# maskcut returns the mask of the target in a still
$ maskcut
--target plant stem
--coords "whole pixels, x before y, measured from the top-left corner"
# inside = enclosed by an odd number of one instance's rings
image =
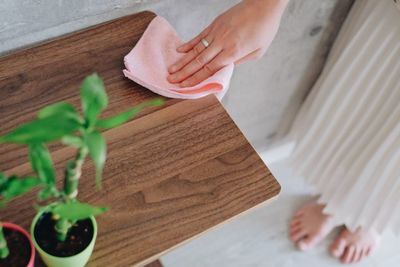
[[[5,237],[4,236],[3,227],[0,223],[0,257],[1,259],[5,259],[9,255],[9,251]]]
[[[69,230],[72,225],[67,219],[59,218],[56,223],[55,227],[57,240],[62,241],[62,242],[66,240],[67,236]]]
[[[82,146],[79,150],[76,157],[73,161],[68,162],[65,172],[64,186],[63,190],[65,197],[64,201],[70,201],[76,199],[78,191],[79,180],[81,176],[81,170],[86,157],[88,154],[88,150],[86,146]],[[56,223],[55,228],[57,235],[57,239],[60,241],[65,241],[69,230],[74,223],[64,218],[58,218]]]

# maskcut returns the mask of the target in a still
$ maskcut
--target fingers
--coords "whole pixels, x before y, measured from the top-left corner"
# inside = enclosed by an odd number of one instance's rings
[[[206,49],[206,48],[203,43],[199,41],[199,42],[192,47],[191,50],[178,61],[169,67],[168,70],[170,73],[174,73],[180,70],[186,65],[193,60]],[[210,43],[212,43],[212,38],[209,35],[206,40]],[[214,46],[214,44],[211,45]]]
[[[171,73],[174,73],[182,69],[183,67],[196,58],[196,56],[200,54],[205,48],[203,44],[202,43],[198,43],[197,45],[184,56],[178,61],[169,67],[168,71]],[[175,80],[170,76],[167,78],[171,81],[169,82],[174,82],[171,80]]]
[[[193,61],[188,64],[178,73],[172,78],[168,80],[171,82],[178,82],[183,81],[179,84],[183,87],[193,86],[199,83],[213,75],[216,72],[225,66],[233,62],[236,64],[240,64],[248,61],[260,58],[264,53],[265,51],[261,49],[255,51],[240,59],[235,61],[235,53],[232,53],[227,50],[221,52],[212,60],[210,59],[213,57],[219,52],[219,47],[215,47],[211,50],[211,46],[198,56]],[[211,60],[212,61],[208,63],[206,62]]]
[[[182,82],[180,84],[181,87],[187,87],[196,85],[203,81],[211,76],[219,70],[230,63],[230,55],[224,51],[223,51],[217,55],[213,60],[206,64],[198,71],[194,74]]]
[[[198,44],[201,40],[203,38],[208,35],[209,31],[210,33],[211,26],[209,26],[205,29],[198,35],[188,42],[187,42],[179,47],[177,49],[178,52],[184,53],[189,51]],[[211,41],[209,40],[208,40],[209,42]]]
[[[218,45],[214,44],[210,45],[206,50],[202,43],[197,44],[192,51],[188,53],[188,58],[172,66],[171,66],[170,70],[173,71],[180,70],[168,76],[168,80],[173,83],[181,82],[187,78],[191,76],[202,68],[220,53],[221,49]]]

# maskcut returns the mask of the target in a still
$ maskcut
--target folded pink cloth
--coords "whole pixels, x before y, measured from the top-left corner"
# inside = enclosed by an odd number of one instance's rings
[[[195,86],[182,88],[177,84],[168,83],[167,77],[169,74],[168,67],[180,59],[185,54],[175,51],[183,42],[172,27],[164,18],[157,16],[151,22],[136,45],[124,59],[126,69],[122,71],[126,77],[158,94],[172,98],[182,98],[189,99],[200,98],[214,92],[220,101],[228,89],[234,66],[231,64],[223,68],[207,79]]]

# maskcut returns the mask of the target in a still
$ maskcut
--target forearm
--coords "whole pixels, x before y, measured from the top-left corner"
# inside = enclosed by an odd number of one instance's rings
[[[267,5],[271,7],[271,6],[278,7],[284,9],[287,5],[289,1],[290,0],[242,0],[242,2],[249,2],[263,6]]]
[[[270,15],[273,14],[280,17],[283,13],[286,7],[289,2],[289,0],[243,0],[241,1],[251,6],[256,6],[258,11],[266,13]]]

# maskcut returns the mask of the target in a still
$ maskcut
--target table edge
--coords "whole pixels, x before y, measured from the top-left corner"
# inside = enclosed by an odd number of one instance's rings
[[[279,198],[281,189],[279,182],[277,182],[277,189],[273,196],[267,200],[263,201],[252,207],[236,215],[231,217],[226,220],[211,227],[206,230],[191,237],[169,248],[169,249],[154,255],[140,262],[133,264],[132,267],[142,267],[153,262],[157,260],[162,256],[192,241],[197,238],[198,238],[207,232],[212,231],[218,229],[228,223],[238,218],[246,215],[263,206],[275,201]]]

